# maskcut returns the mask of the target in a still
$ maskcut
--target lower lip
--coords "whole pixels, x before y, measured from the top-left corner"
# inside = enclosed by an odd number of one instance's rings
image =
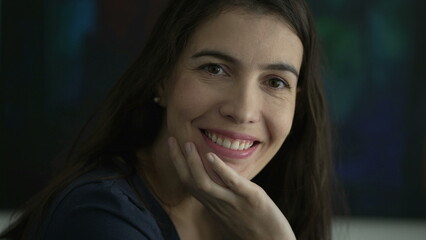
[[[219,156],[220,156],[228,158],[241,159],[249,158],[254,152],[257,148],[258,144],[251,147],[245,150],[234,150],[227,148],[221,146],[213,142],[212,140],[202,133],[202,135],[204,138],[209,147],[213,150],[213,152]]]

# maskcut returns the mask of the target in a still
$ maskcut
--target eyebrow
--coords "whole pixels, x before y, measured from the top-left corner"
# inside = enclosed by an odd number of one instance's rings
[[[287,71],[292,73],[298,78],[299,78],[299,74],[295,67],[293,65],[283,62],[279,62],[281,63],[276,63],[267,65],[266,64],[265,69],[272,70]]]
[[[194,54],[192,57],[193,58],[205,57],[208,56],[217,58],[233,64],[239,64],[240,62],[235,58],[223,52],[215,50],[203,50]],[[277,63],[269,64],[263,66],[264,69],[271,70],[287,71],[293,73],[297,78],[299,77],[299,73],[298,72],[294,66],[288,63],[284,62],[275,62]]]
[[[192,58],[196,58],[208,56],[217,58],[231,63],[236,64],[240,62],[235,58],[225,53],[219,51],[213,50],[203,50],[199,52],[198,52],[192,56]]]

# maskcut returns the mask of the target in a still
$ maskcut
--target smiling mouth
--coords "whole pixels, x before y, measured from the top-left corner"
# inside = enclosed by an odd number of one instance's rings
[[[217,133],[211,132],[207,130],[201,129],[201,132],[214,143],[220,146],[231,150],[242,151],[246,150],[253,147],[259,143],[259,141],[246,140],[238,139],[232,139],[228,137],[221,135]]]

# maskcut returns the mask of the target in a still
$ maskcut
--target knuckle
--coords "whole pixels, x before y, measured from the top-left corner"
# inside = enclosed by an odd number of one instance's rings
[[[265,200],[265,192],[261,187],[257,188],[251,193],[247,199],[250,205],[251,205],[255,208],[261,208],[263,207],[265,203],[264,198]]]
[[[230,178],[226,180],[226,183],[228,187],[233,188],[238,188],[240,183],[240,181],[234,177],[235,178]]]
[[[191,189],[192,185],[190,180],[188,178],[185,178],[181,179],[181,181],[183,185],[184,186],[189,189]]]
[[[196,187],[201,190],[205,192],[208,192],[210,189],[210,185],[208,181],[204,180],[201,180],[196,182]]]

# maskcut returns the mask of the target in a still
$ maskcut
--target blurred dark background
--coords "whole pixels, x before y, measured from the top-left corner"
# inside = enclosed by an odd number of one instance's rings
[[[324,50],[324,75],[335,134],[335,156],[337,173],[345,189],[351,215],[373,217],[426,218],[426,126],[425,35],[424,26],[426,1],[382,0],[308,0],[313,10]],[[1,0],[0,8],[0,209],[15,209],[42,187],[54,172],[55,162],[60,159],[84,122],[112,85],[139,54],[150,28],[167,0],[157,1],[115,0]]]

